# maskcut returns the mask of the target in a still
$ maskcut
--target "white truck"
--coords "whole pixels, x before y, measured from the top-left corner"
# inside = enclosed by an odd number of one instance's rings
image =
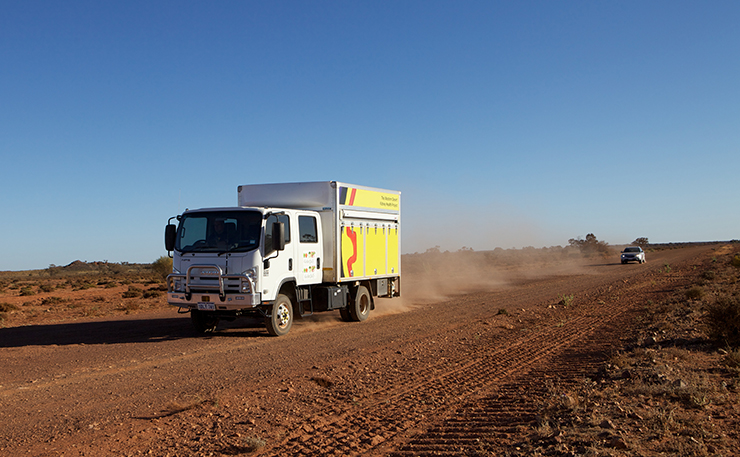
[[[322,311],[338,310],[344,321],[364,321],[375,306],[374,297],[400,297],[401,266],[400,259],[400,192],[331,181],[238,186],[238,207],[186,210],[183,214],[170,218],[165,230],[165,247],[173,258],[173,273],[167,277],[167,301],[182,312],[189,312],[195,329],[200,333],[215,332],[220,319],[233,320],[242,315],[262,318],[269,334],[279,336],[289,333],[294,319]]]

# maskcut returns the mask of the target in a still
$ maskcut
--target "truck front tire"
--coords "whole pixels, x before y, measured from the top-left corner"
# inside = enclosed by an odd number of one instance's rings
[[[215,331],[219,322],[219,318],[215,314],[211,312],[195,310],[191,310],[191,321],[195,329],[199,333],[211,333]]]
[[[265,323],[268,333],[273,336],[282,336],[287,334],[291,329],[293,321],[293,309],[292,304],[288,296],[281,294],[279,294],[272,306],[270,315],[265,318]]]
[[[349,304],[349,314],[352,320],[358,322],[367,320],[368,319],[372,301],[370,294],[365,286],[359,286],[356,291],[353,298],[352,303]]]

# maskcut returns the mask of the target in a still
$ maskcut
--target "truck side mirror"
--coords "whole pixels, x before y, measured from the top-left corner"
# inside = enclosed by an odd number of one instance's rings
[[[285,224],[282,222],[274,222],[272,225],[272,249],[275,251],[281,251],[285,249]]]
[[[168,252],[174,251],[174,249],[176,238],[176,233],[177,227],[173,224],[168,224],[165,229],[165,247]]]

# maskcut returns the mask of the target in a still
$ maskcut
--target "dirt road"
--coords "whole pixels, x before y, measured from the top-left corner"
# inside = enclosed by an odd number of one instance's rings
[[[364,455],[468,455],[506,449],[522,430],[532,426],[537,411],[535,405],[547,382],[572,382],[601,363],[619,339],[629,337],[633,316],[649,300],[655,301],[685,283],[699,257],[708,255],[712,247],[694,247],[651,253],[646,265],[583,260],[576,268],[509,273],[490,288],[423,302],[404,296],[403,303],[380,301],[368,322],[342,323],[337,312],[297,320],[289,336],[269,338],[263,328],[237,321],[211,337],[195,337],[188,318],[169,309],[118,320],[98,320],[0,329],[0,455],[171,455]],[[409,277],[404,288],[426,287]]]

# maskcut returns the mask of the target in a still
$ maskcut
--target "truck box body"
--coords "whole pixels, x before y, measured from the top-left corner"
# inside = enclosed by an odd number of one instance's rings
[[[262,316],[271,335],[287,334],[294,315],[302,316],[318,311],[340,310],[344,320],[364,320],[374,305],[373,297],[400,297],[400,192],[332,181],[276,184],[244,185],[238,187],[238,207],[191,209],[176,217],[179,224],[168,224],[165,233],[166,249],[173,252],[173,273],[168,276],[168,303],[190,312],[195,327],[200,331],[214,331],[219,318],[231,319],[248,314]]]
[[[319,213],[324,237],[323,260],[323,282],[340,282],[368,278],[400,275],[400,192],[331,181],[333,182],[313,182],[238,186],[238,203],[240,207],[267,207],[311,210]]]

